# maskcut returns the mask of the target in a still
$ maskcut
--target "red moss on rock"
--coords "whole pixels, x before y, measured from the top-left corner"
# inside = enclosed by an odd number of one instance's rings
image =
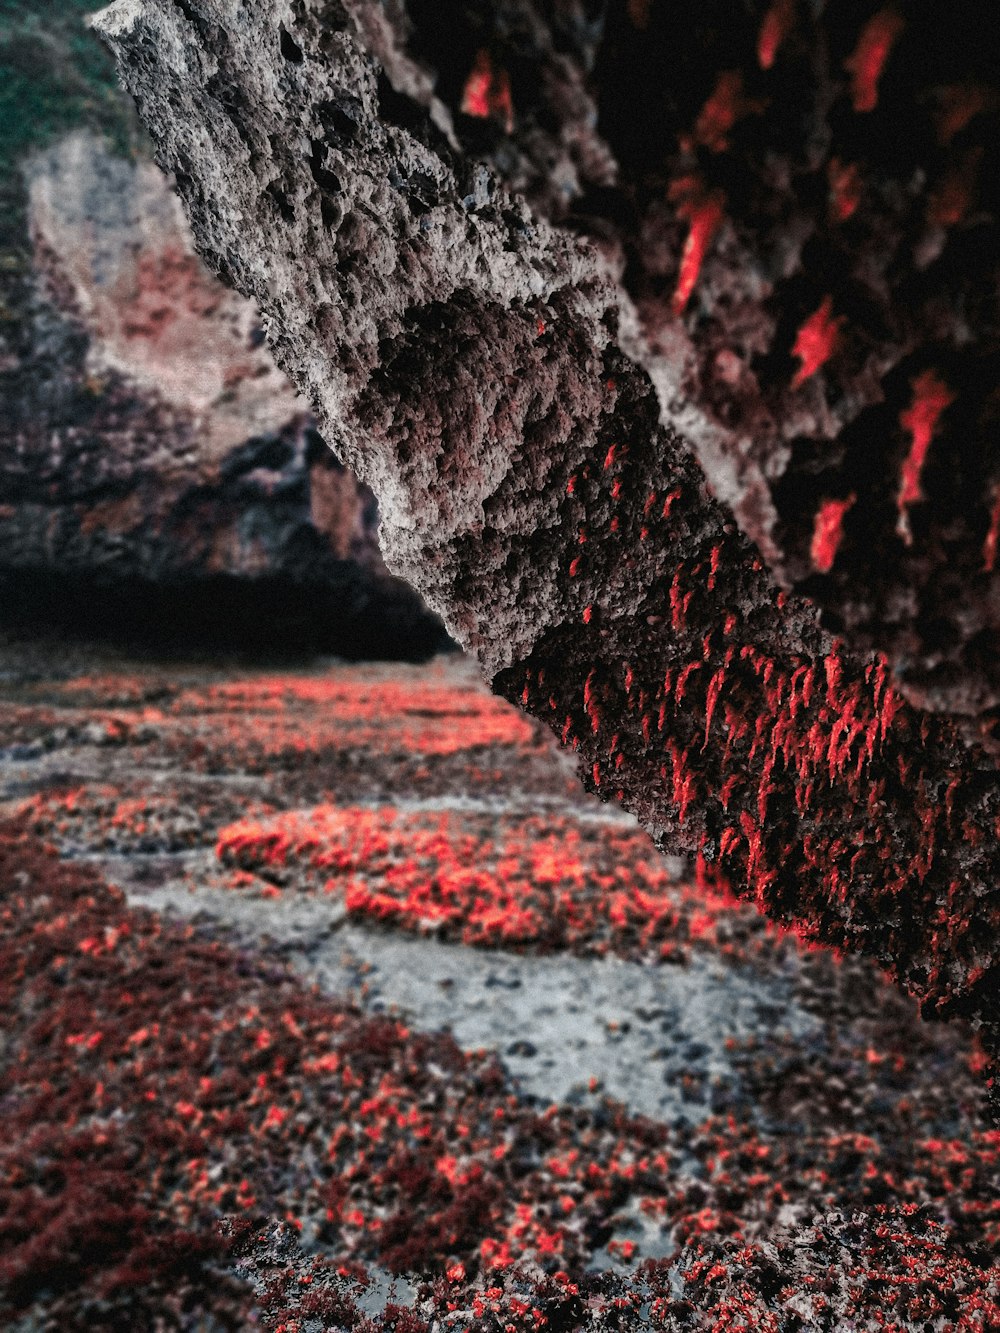
[[[296,891],[326,892],[342,900],[353,917],[491,947],[535,947],[673,962],[685,962],[693,947],[741,957],[749,942],[770,953],[779,950],[779,932],[729,893],[670,874],[644,832],[624,827],[588,823],[563,816],[513,817],[434,813],[405,814],[392,809],[329,806],[293,811],[260,820],[244,820],[220,830],[216,850],[221,861],[265,880]]]

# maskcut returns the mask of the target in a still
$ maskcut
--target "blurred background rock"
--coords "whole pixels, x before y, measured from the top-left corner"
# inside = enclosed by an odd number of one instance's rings
[[[377,503],[316,433],[309,412],[271,359],[255,309],[210,276],[195,254],[184,217],[101,47],[84,24],[92,0],[0,0],[0,515],[0,630],[55,628],[164,648],[337,654],[346,657],[425,658],[450,644],[443,626],[408,586],[388,573],[379,555]]]

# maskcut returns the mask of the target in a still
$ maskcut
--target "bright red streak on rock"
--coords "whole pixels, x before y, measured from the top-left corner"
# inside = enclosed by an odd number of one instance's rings
[[[898,12],[889,7],[880,11],[865,25],[854,52],[845,65],[852,76],[852,99],[855,112],[869,112],[875,109],[878,99],[878,84],[892,48],[902,31],[904,23]]]
[[[705,708],[705,738],[702,749],[707,748],[710,734],[712,720],[726,674],[724,669],[720,669],[712,677],[707,688]]]
[[[1000,489],[998,489],[993,502],[989,526],[983,548],[984,571],[991,574],[995,569],[998,545],[1000,538]]]
[[[514,124],[513,106],[509,78],[505,69],[495,70],[488,50],[482,49],[478,52],[473,69],[466,82],[461,107],[463,113],[470,116],[498,121],[509,135],[513,130]]]
[[[907,545],[912,541],[907,512],[908,506],[923,499],[920,480],[927,453],[941,415],[955,399],[955,395],[933,370],[926,370],[912,381],[914,397],[911,406],[899,415],[900,425],[911,435],[911,446],[902,467],[901,486],[897,503],[899,512],[897,531]]]
[[[762,69],[768,70],[772,68],[778,51],[794,24],[794,0],[775,0],[764,19],[759,32],[757,50],[758,60]]]
[[[704,193],[699,181],[693,177],[684,177],[674,182],[669,191],[670,197],[678,200],[678,215],[689,223],[689,231],[682,254],[677,287],[672,302],[673,313],[678,316],[684,312],[698,279],[706,253],[724,218],[724,196],[718,192]]]
[[[696,123],[694,134],[696,142],[715,152],[724,152],[729,146],[727,135],[737,121],[756,108],[757,104],[747,100],[744,96],[743,76],[737,69],[719,73],[715,88],[703,107]]]
[[[793,355],[800,360],[801,364],[792,381],[792,388],[796,389],[819,370],[837,350],[840,329],[844,321],[842,317],[832,317],[832,297],[827,295],[817,310],[807,318],[798,331],[793,349]]]
[[[710,591],[714,589],[720,563],[721,555],[721,546],[717,543],[712,550],[710,558],[710,571],[707,585]]]
[[[828,172],[831,194],[831,206],[833,215],[838,221],[845,222],[855,213],[861,200],[862,184],[859,167],[856,163],[843,164],[835,158],[829,162]]]
[[[856,501],[856,495],[852,494],[845,499],[827,499],[823,501],[816,515],[810,553],[813,564],[820,573],[827,573],[832,568],[843,534],[843,523],[845,515]]]

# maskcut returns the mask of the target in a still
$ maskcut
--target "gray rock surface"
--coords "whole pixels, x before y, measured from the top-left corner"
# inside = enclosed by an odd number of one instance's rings
[[[399,1011],[420,1030],[449,1029],[464,1050],[496,1049],[525,1092],[548,1104],[586,1095],[591,1082],[632,1111],[660,1121],[699,1124],[711,1113],[712,1080],[736,1078],[730,1050],[767,1029],[802,1041],[821,1027],[816,1017],[801,1010],[793,999],[791,978],[744,976],[716,960],[697,956],[687,966],[654,968],[621,960],[521,956],[378,932],[345,923],[345,911],[323,899],[254,900],[222,890],[192,889],[176,886],[129,888],[130,900],[170,915],[210,922],[250,947],[265,940],[329,994],[355,993],[369,1012]]]

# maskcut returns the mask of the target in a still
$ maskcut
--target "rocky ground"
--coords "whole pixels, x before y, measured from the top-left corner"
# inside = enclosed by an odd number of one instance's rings
[[[584,795],[549,733],[485,691],[468,660],[452,657],[419,667],[314,661],[291,668],[158,661],[7,639],[0,664],[0,919],[4,1145],[0,1152],[0,1313],[13,1329],[564,1330],[579,1328],[988,1330],[1000,1319],[1000,1135],[985,1115],[982,1056],[972,1031],[931,1023],[871,965],[815,948],[663,860],[629,817]]]

